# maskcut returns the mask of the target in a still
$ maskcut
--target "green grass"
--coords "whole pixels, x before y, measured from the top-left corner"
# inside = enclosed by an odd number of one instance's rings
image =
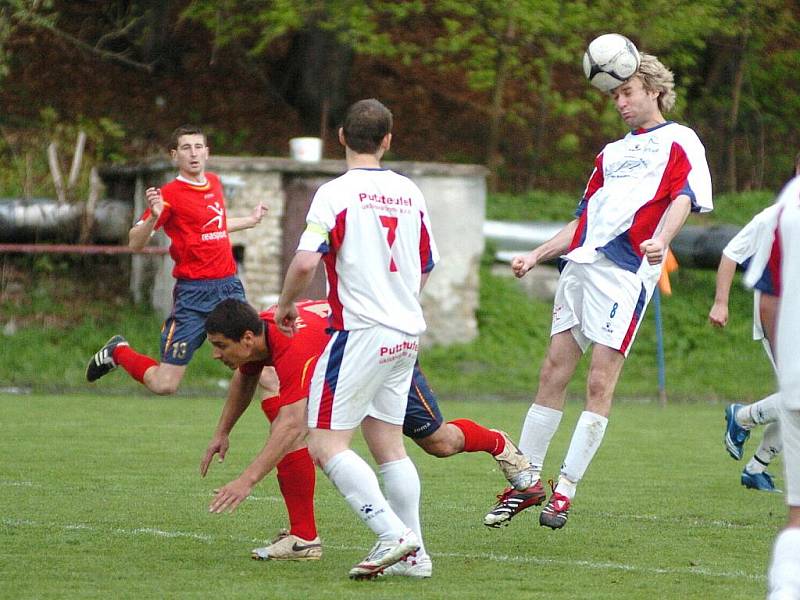
[[[264,563],[249,560],[249,551],[286,523],[275,477],[270,475],[234,515],[210,515],[206,510],[213,488],[235,477],[264,441],[265,422],[257,406],[251,407],[234,433],[227,462],[214,465],[206,481],[198,477],[198,465],[221,408],[223,392],[210,398],[84,395],[0,395],[0,421],[3,425],[0,477],[0,598],[433,598],[480,599],[494,597],[565,599],[724,598],[729,600],[763,597],[770,545],[786,514],[782,497],[745,490],[737,483],[741,465],[727,458],[722,445],[722,405],[710,402],[677,403],[662,409],[653,403],[621,402],[614,409],[606,438],[582,483],[566,529],[555,532],[538,527],[533,508],[499,531],[486,528],[480,522],[504,482],[488,455],[470,454],[443,460],[425,456],[416,447],[408,448],[420,471],[423,488],[422,517],[426,543],[434,561],[434,577],[428,581],[388,580],[351,583],[345,573],[369,549],[373,538],[320,473],[317,490],[318,523],[325,550],[323,560],[316,563]],[[517,434],[527,403],[445,402],[442,407],[447,418],[468,417]],[[557,470],[581,405],[569,402],[562,427],[554,439],[544,472],[551,477]]]

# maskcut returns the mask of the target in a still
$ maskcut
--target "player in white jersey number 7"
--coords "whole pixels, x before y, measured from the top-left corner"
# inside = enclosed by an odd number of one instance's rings
[[[416,469],[404,450],[402,428],[417,349],[419,336],[426,328],[419,300],[420,290],[438,258],[424,197],[417,186],[405,177],[381,167],[380,160],[391,143],[392,112],[374,98],[355,103],[348,110],[338,136],[345,149],[348,172],[318,188],[307,216],[307,225],[287,273],[275,315],[276,324],[289,336],[297,329],[295,303],[309,283],[320,261],[324,257],[328,282],[332,337],[313,372],[308,401],[309,449],[313,457],[361,520],[377,535],[377,542],[369,554],[349,571],[352,579],[372,578],[420,548],[415,529],[420,487]],[[351,439],[359,426],[384,478],[386,497],[381,491],[376,474],[365,461],[350,449]]]

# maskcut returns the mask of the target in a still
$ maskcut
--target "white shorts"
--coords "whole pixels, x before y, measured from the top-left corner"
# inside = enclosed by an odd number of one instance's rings
[[[604,257],[595,262],[587,264],[568,261],[560,276],[553,307],[551,336],[569,329],[584,353],[592,343],[598,343],[619,351],[627,357],[640,324],[646,307],[652,296],[653,288],[648,290],[637,274],[624,270]]]
[[[786,501],[789,506],[800,507],[800,410],[789,410],[784,401],[785,394],[782,393],[778,403],[779,413],[780,431],[783,443],[783,458],[785,475]],[[800,395],[799,390],[794,396]]]
[[[404,421],[409,390],[418,348],[418,337],[381,326],[374,326],[369,328],[349,331],[336,331],[316,365],[310,386],[308,405],[308,426],[312,428],[338,430],[352,429],[359,426],[367,415],[391,424],[402,425]]]

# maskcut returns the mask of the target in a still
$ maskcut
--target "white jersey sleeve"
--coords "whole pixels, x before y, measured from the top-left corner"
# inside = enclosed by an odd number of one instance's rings
[[[754,255],[761,244],[766,243],[771,244],[777,216],[777,205],[773,204],[756,214],[728,243],[723,250],[723,254],[740,265]]]

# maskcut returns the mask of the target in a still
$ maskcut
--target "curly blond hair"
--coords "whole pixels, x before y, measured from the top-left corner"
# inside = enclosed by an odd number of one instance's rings
[[[649,91],[659,92],[658,101],[659,110],[663,113],[667,113],[671,111],[675,104],[676,98],[676,94],[674,90],[674,78],[673,73],[660,62],[657,57],[644,53],[640,53],[640,65],[636,75],[640,78],[645,89]]]

